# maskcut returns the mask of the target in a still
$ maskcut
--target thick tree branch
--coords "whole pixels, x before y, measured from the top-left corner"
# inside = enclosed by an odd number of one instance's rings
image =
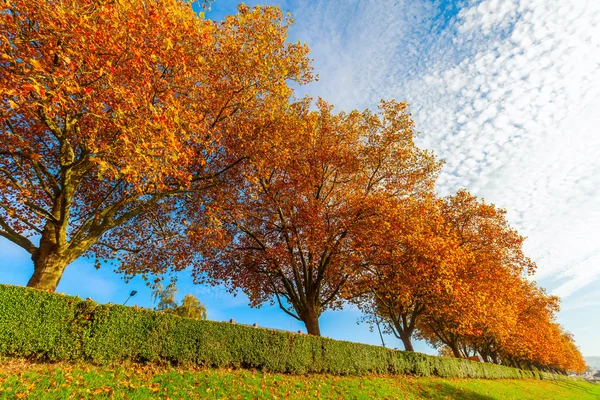
[[[4,237],[15,244],[19,246],[31,254],[34,254],[37,250],[37,248],[30,240],[14,231],[4,219],[0,215],[0,226],[3,230],[0,230],[0,236]]]

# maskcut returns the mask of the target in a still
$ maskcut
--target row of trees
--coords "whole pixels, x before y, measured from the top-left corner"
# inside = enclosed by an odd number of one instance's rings
[[[583,371],[585,364],[570,334],[562,329],[555,321],[559,299],[548,295],[523,275],[533,273],[535,266],[523,253],[521,247],[524,238],[508,225],[504,212],[462,190],[444,199],[431,198],[426,201],[411,201],[393,215],[388,216],[390,224],[379,233],[377,243],[367,251],[368,271],[357,284],[359,296],[353,300],[368,315],[383,321],[384,327],[402,341],[406,350],[412,350],[412,337],[424,339],[443,353],[464,358],[478,354],[486,361],[523,368],[530,367]]]
[[[8,0],[0,21],[2,36],[0,67],[2,138],[0,145],[0,235],[30,252],[35,269],[28,286],[54,291],[66,267],[79,257],[116,261],[126,276],[141,274],[146,279],[190,267],[197,283],[221,284],[247,294],[253,307],[271,301],[305,324],[309,334],[320,335],[319,318],[323,312],[353,301],[369,315],[377,316],[412,351],[412,337],[421,337],[438,347],[446,346],[457,358],[476,351],[488,360],[519,366],[527,364],[578,370],[584,365],[572,340],[553,320],[558,302],[525,278],[536,267],[522,252],[523,238],[507,224],[505,213],[462,190],[447,198],[438,198],[433,189],[441,163],[429,152],[414,146],[414,125],[406,103],[382,102],[378,111],[336,113],[324,100],[295,99],[290,84],[304,84],[312,79],[307,46],[285,43],[288,23],[276,7],[239,8],[239,13],[218,23],[196,16],[188,3],[176,0],[134,1],[68,0],[47,9],[40,1]]]

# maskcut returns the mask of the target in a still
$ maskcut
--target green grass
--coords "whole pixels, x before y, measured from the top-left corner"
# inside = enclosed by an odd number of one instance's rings
[[[492,399],[600,399],[600,386],[578,381],[518,380],[499,380],[418,378],[406,376],[371,376],[287,375],[248,370],[200,369],[189,369],[132,364],[109,367],[100,367],[83,364],[32,364],[24,361],[4,359],[0,367],[0,398],[71,399],[88,398],[111,399],[192,399],[196,398],[217,399],[289,399],[323,398],[340,399]]]

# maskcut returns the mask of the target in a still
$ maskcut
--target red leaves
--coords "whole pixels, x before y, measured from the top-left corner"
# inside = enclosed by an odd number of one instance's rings
[[[21,84],[21,88],[25,93],[29,94],[28,93],[35,90],[34,86],[30,84],[23,84],[22,86]]]

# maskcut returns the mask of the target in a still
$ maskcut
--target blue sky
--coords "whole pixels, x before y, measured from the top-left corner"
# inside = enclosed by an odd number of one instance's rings
[[[271,1],[290,13],[296,22],[290,31],[290,39],[308,43],[319,81],[300,89],[300,95],[322,96],[341,110],[375,108],[380,99],[408,100],[420,133],[417,144],[433,150],[447,162],[436,189],[444,195],[463,187],[508,211],[509,221],[527,237],[526,251],[539,265],[534,280],[564,300],[558,320],[572,332],[585,355],[600,355],[600,320],[597,316],[600,303],[600,112],[600,2],[583,0],[385,1],[307,1]],[[209,319],[228,320],[292,330],[304,329],[301,323],[292,320],[276,307],[249,308],[243,294],[235,297],[219,288],[194,286],[186,274],[181,274],[178,285],[181,297],[186,293],[196,294],[207,306]],[[108,266],[96,271],[88,261],[78,260],[68,268],[57,290],[105,302],[123,303],[132,288],[140,292],[130,303],[151,307],[150,292],[139,278],[126,284]],[[356,323],[361,314],[350,307],[342,312],[326,312],[322,318],[322,334],[334,338],[380,345],[378,333]],[[33,268],[26,252],[0,238],[0,282],[25,285]],[[237,2],[216,0],[206,18],[219,19],[236,11]],[[388,347],[402,347],[397,338],[386,337]],[[434,352],[423,343],[416,343],[416,351]]]

